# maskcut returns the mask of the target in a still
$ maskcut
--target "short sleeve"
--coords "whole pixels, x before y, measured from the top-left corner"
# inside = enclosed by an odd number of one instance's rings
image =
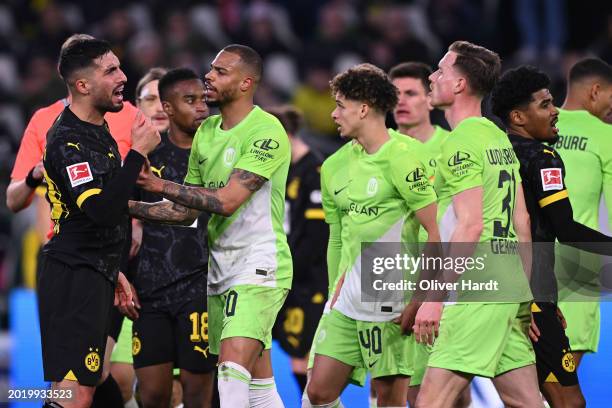
[[[549,149],[543,149],[538,155],[531,160],[526,177],[529,177],[529,182],[532,192],[540,207],[542,208],[546,206],[562,199],[568,198],[568,193],[564,182],[565,174],[565,170],[564,165],[557,152]]]
[[[280,125],[276,126],[273,125],[269,126],[264,126],[252,132],[252,134],[243,146],[243,151],[240,158],[234,167],[254,173],[267,179],[270,179],[277,169],[290,161],[290,150],[288,138],[285,132]]]
[[[335,224],[340,223],[340,217],[338,213],[338,209],[331,193],[330,192],[328,172],[324,163],[321,169],[321,197],[325,220],[329,224]]]
[[[392,167],[390,170],[390,174],[392,182],[395,187],[412,211],[417,211],[436,201],[437,198],[432,184],[428,176],[427,166],[425,164],[408,154],[398,154],[392,162]]]
[[[455,195],[471,188],[478,187],[483,185],[482,171],[483,171],[481,155],[482,151],[471,144],[456,139],[463,138],[460,134],[450,138],[443,144],[441,154],[438,159],[437,164],[437,170],[439,175],[443,180],[446,187],[450,195]]]
[[[192,147],[188,161],[188,165],[187,174],[185,178],[184,182],[189,184],[202,186],[202,180],[200,168],[200,158],[198,146],[199,146],[198,141],[200,133],[199,130],[194,137],[192,144]]]
[[[85,200],[94,195],[101,193],[104,186],[102,176],[109,171],[108,162],[106,161],[102,162],[91,155],[87,148],[80,143],[76,142],[58,142],[49,147],[46,152],[44,164],[46,171],[50,165],[54,171],[53,173],[61,178],[61,182],[72,199],[80,209]]]
[[[42,159],[44,146],[38,140],[44,140],[44,136],[39,134],[40,130],[38,124],[40,119],[37,112],[31,119],[24,132],[15,162],[11,176],[12,180],[21,180],[25,179],[30,170]]]

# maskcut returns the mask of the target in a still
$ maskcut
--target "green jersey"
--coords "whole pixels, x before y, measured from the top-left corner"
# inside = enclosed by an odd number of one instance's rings
[[[570,111],[560,109],[557,127],[559,131],[559,139],[554,147],[561,156],[566,168],[566,175],[565,180],[575,220],[594,229],[599,229],[599,206],[601,197],[603,192],[608,208],[608,223],[612,226],[612,125],[606,123],[584,110]]]
[[[415,216],[416,211],[436,201],[435,193],[426,175],[425,165],[418,158],[419,151],[416,144],[403,141],[405,137],[394,131],[389,131],[391,138],[372,154],[368,154],[359,144],[353,147],[351,160],[343,164],[348,171],[349,182],[347,188],[348,213],[342,218],[342,250],[339,271],[346,272],[346,277],[335,308],[345,315],[357,320],[370,321],[387,321],[399,316],[404,306],[404,301],[384,301],[362,302],[362,273],[374,273],[361,269],[362,244],[383,242],[406,243],[413,243],[417,241],[419,223]]]
[[[226,185],[233,170],[242,169],[262,176],[269,180],[229,217],[213,214],[208,225],[208,238],[210,252],[208,278],[208,293],[212,295],[221,294],[234,285],[249,284],[290,289],[292,276],[292,261],[283,226],[286,181],[290,162],[290,147],[287,135],[279,121],[273,116],[256,106],[239,124],[228,130],[221,129],[222,119],[220,115],[211,116],[201,124],[194,138],[185,182],[211,189],[219,189]]]
[[[520,165],[508,138],[494,123],[483,117],[470,117],[460,122],[452,131],[443,145],[441,153],[438,159],[435,186],[439,198],[438,219],[442,241],[449,242],[456,227],[456,218],[452,202],[452,197],[470,188],[482,187],[483,193],[482,209],[483,227],[480,242],[491,242],[492,249],[495,245],[511,245],[517,241],[512,220],[515,206],[517,184],[521,183],[519,170]],[[519,262],[519,257],[515,256],[511,260],[501,257],[489,258],[486,269],[477,272],[479,281],[485,282],[490,279],[498,282],[503,291],[503,298],[519,302],[531,300],[532,297],[526,277],[519,263],[509,268],[507,262]],[[493,266],[493,262],[505,262],[507,267],[499,268]],[[484,251],[485,246],[481,246],[474,256],[479,255],[479,251]],[[463,278],[468,279],[469,273],[464,273]]]

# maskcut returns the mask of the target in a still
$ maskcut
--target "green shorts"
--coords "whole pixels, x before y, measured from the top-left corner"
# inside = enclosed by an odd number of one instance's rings
[[[122,363],[133,364],[132,353],[132,322],[129,318],[124,318],[118,339],[116,344],[111,355],[111,363]]]
[[[590,302],[559,302],[558,305],[564,315],[567,325],[565,332],[569,340],[572,351],[597,352],[598,348],[600,333],[600,304],[596,301]]]
[[[272,344],[272,331],[277,315],[287,296],[289,290],[282,288],[273,288],[255,285],[236,285],[220,295],[208,295],[208,301],[209,347],[212,354],[219,354],[221,341],[227,338],[236,337],[252,338],[260,341],[266,349],[270,349]]]
[[[399,325],[391,322],[369,322],[356,320],[348,317],[336,310],[332,310],[328,316],[316,339],[316,354],[324,355],[338,360],[345,364],[355,367],[367,369],[373,378],[396,375],[411,376],[413,372],[412,365],[412,359],[410,354],[412,347],[412,336],[402,336]]]
[[[420,343],[413,341],[413,347],[412,351],[413,361],[413,374],[410,380],[410,386],[419,386],[422,382],[427,366],[428,362],[433,346],[431,345]]]
[[[495,377],[508,371],[535,363],[535,354],[528,333],[531,319],[530,302],[522,303],[499,303],[495,304],[463,303],[444,307],[439,333],[429,357],[428,367],[436,367],[486,377]]]
[[[316,353],[316,346],[320,331],[323,330],[322,328],[325,324],[329,311],[324,313],[321,317],[315,333],[309,354],[308,361],[307,369],[310,370],[314,365],[314,357]],[[356,385],[363,386],[366,380],[367,372],[364,368],[359,368],[355,367],[353,370],[349,379],[349,382]]]

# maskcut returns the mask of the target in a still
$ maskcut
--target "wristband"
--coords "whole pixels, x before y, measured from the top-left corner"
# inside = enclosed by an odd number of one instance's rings
[[[33,177],[34,166],[29,172],[25,180],[25,184],[32,189],[34,189],[41,185],[43,181],[43,179],[37,179]]]

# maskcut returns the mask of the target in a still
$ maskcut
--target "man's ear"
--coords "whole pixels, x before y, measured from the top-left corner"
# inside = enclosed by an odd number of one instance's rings
[[[367,104],[363,104],[363,102],[360,107],[359,116],[360,119],[362,119],[366,118],[369,112],[370,108]]]
[[[598,100],[599,94],[601,90],[601,84],[597,82],[594,82],[591,86],[589,92],[589,98],[591,102],[595,102]]]
[[[89,95],[91,91],[91,85],[89,81],[85,78],[81,78],[76,80],[75,81],[73,87],[74,90],[78,93],[82,95]]]
[[[246,92],[251,88],[253,87],[254,83],[254,82],[253,78],[249,77],[248,77],[244,79],[241,84],[240,87],[241,92]]]
[[[172,116],[173,116],[173,108],[171,104],[167,101],[161,101],[162,107],[164,111],[169,117]]]
[[[517,126],[524,126],[527,120],[525,113],[522,111],[517,109],[513,109],[509,114],[510,123]]]
[[[454,87],[454,93],[457,94],[461,93],[466,91],[467,87],[467,80],[464,78],[462,77],[458,77]]]

